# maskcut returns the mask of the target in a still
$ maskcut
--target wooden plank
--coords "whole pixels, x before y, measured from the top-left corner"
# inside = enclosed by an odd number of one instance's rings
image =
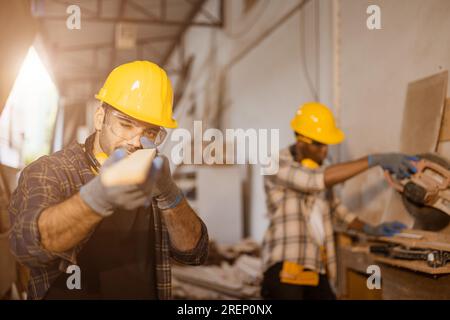
[[[106,186],[114,186],[135,184],[139,184],[144,182],[151,167],[152,161],[156,154],[156,149],[142,149],[136,151],[122,160],[107,167],[101,176],[103,184]]]
[[[385,242],[392,243],[400,244],[406,247],[414,248],[427,249],[433,249],[437,250],[450,251],[450,235],[441,233],[427,231],[417,230],[405,230],[406,233],[420,235],[423,237],[420,239],[405,238],[400,236],[386,237],[381,237],[376,240]]]
[[[409,83],[407,93],[402,125],[401,138],[401,151],[406,153],[415,154],[427,152],[435,152],[439,138],[444,105],[446,100],[447,94],[448,71],[444,71],[437,74]]]
[[[441,125],[439,141],[441,142],[446,141],[450,141],[450,98],[447,98],[442,121]]]

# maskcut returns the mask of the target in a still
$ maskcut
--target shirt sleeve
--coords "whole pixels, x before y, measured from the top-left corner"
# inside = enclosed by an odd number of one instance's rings
[[[280,167],[275,177],[278,183],[292,189],[303,192],[310,192],[321,191],[325,190],[324,175],[323,171],[316,171],[305,169],[301,167],[291,163],[280,163]]]
[[[24,169],[20,176],[17,188],[12,195],[10,204],[8,209],[12,228],[10,234],[10,243],[11,251],[19,262],[29,267],[43,267],[59,259],[63,259],[74,264],[76,263],[76,254],[75,249],[60,253],[53,253],[47,250],[42,246],[38,226],[38,219],[40,215],[45,209],[64,201],[64,196],[60,189],[60,180],[50,164],[45,161],[45,158],[41,158]]]
[[[338,199],[334,199],[332,206],[332,210],[337,219],[343,223],[347,226],[357,218],[357,215],[349,211],[347,207]]]
[[[171,257],[177,261],[184,264],[193,265],[200,265],[205,262],[208,255],[209,239],[207,229],[205,224],[200,219],[201,225],[201,236],[195,248],[191,250],[187,251],[181,251],[177,249],[170,243],[170,247]]]

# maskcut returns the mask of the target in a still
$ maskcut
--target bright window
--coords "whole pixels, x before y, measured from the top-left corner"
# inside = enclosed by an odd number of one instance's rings
[[[4,164],[16,168],[20,168],[28,164],[41,156],[51,152],[53,131],[58,107],[58,91],[50,76],[35,49],[31,47],[23,63],[7,101],[0,118],[0,161]]]

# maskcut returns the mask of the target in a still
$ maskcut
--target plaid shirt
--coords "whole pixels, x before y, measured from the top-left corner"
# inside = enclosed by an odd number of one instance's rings
[[[288,261],[293,262],[323,274],[328,273],[328,277],[333,283],[336,279],[336,263],[332,216],[347,224],[357,217],[349,211],[336,200],[328,200],[324,180],[323,168],[316,170],[307,169],[294,160],[293,152],[295,148],[291,147],[280,151],[280,166],[277,174],[265,177],[264,183],[266,194],[270,223],[264,237],[262,254],[264,271],[277,262]],[[318,201],[320,205],[325,236],[323,245],[326,252],[326,266],[322,257],[320,245],[314,239],[308,222],[314,206]]]
[[[28,299],[39,299],[43,298],[53,281],[72,264],[76,264],[76,257],[83,246],[88,240],[89,235],[84,241],[68,252],[58,253],[51,252],[42,247],[37,223],[39,215],[44,209],[57,204],[67,199],[79,191],[80,187],[95,177],[85,157],[83,149],[79,143],[73,142],[66,148],[49,156],[43,156],[25,168],[21,174],[18,185],[12,196],[9,208],[10,219],[12,224],[12,231],[10,237],[11,250],[19,262],[30,268],[30,278],[28,286]],[[153,202],[156,262],[156,286],[159,299],[169,299],[171,295],[171,280],[170,257],[183,264],[198,265],[205,261],[208,251],[208,238],[206,226],[202,223],[202,235],[196,247],[192,251],[181,252],[171,246],[169,235],[160,211]]]

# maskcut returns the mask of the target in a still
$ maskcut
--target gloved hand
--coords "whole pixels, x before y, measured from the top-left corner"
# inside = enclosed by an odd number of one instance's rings
[[[151,182],[144,185],[134,185],[107,187],[102,184],[101,180],[101,176],[104,169],[126,157],[127,153],[125,149],[117,149],[112,154],[105,162],[103,165],[99,175],[80,188],[80,195],[87,205],[100,215],[104,217],[111,215],[116,208],[122,208],[128,210],[134,210],[149,203],[150,197],[148,190],[151,186]],[[150,171],[148,181],[154,181],[157,173],[156,171]]]
[[[174,182],[171,175],[169,162],[166,156],[157,154],[153,161],[151,170],[154,174],[154,186],[152,192],[152,196],[156,201],[159,209],[164,210],[176,207],[184,197],[182,192]],[[149,140],[144,137],[140,140],[143,148],[156,148],[156,146]]]
[[[420,161],[417,157],[407,155],[399,153],[385,153],[383,154],[374,154],[368,156],[368,161],[369,167],[371,167],[379,165],[385,170],[389,171],[391,174],[395,174],[398,179],[403,179],[409,177],[413,173],[417,172],[417,170],[412,163],[412,161]]]
[[[406,228],[406,226],[400,222],[396,221],[392,222],[388,222],[382,223],[376,226],[371,226],[373,225],[366,224],[363,226],[363,230],[366,234],[374,236],[385,236],[389,237],[392,236]]]

